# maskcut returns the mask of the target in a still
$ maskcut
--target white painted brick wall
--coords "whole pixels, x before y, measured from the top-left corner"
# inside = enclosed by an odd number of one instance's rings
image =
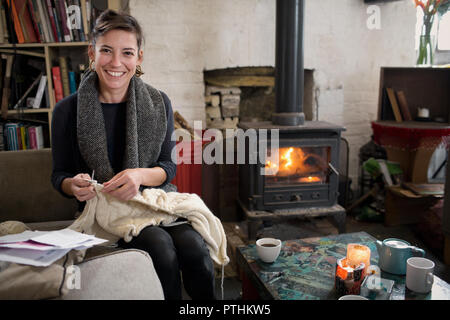
[[[203,70],[242,66],[275,66],[275,0],[130,0],[130,11],[142,24],[146,38],[143,68],[146,73],[142,78],[157,88],[166,92],[171,99],[174,108],[190,121],[204,119],[204,97]],[[366,11],[368,6],[361,0],[305,0],[305,15],[304,46],[305,68],[315,69],[315,80],[321,94],[318,98],[319,106],[319,120],[328,121],[345,126],[347,130],[344,134],[350,144],[350,176],[354,179],[353,188],[357,184],[359,148],[369,140],[372,133],[370,122],[376,119],[377,112],[380,66],[412,66],[414,62],[415,7],[412,1],[406,0],[383,4],[377,4],[381,13],[381,30],[369,30],[365,24],[369,17]]]

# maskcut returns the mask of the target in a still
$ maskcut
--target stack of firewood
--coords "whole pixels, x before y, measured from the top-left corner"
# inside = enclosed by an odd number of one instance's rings
[[[206,114],[206,122],[207,128],[227,129],[228,128],[235,129],[239,121],[239,107],[241,90],[237,87],[227,87],[211,86],[207,85],[205,94]]]

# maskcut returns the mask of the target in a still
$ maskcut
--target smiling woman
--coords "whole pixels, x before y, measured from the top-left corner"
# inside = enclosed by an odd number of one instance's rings
[[[171,152],[175,145],[171,138],[173,130],[173,113],[170,100],[164,93],[143,82],[139,77],[142,73],[140,66],[143,60],[143,41],[142,30],[135,18],[130,15],[107,10],[99,16],[92,31],[88,53],[90,60],[89,69],[83,76],[77,92],[58,102],[54,109],[52,121],[52,147],[53,161],[52,184],[65,197],[75,197],[79,202],[79,212],[83,211],[87,202],[97,197],[97,191],[87,180],[91,179],[88,173],[95,171],[96,180],[103,185],[102,192],[114,197],[126,205],[145,188],[159,188],[169,192],[177,189],[169,183],[175,177],[176,165],[171,158]],[[214,266],[203,238],[184,218],[170,226],[149,225],[127,243],[122,238],[118,244],[124,248],[137,248],[147,251],[152,259],[161,282],[166,299],[181,299],[180,267],[186,291],[194,299],[214,299]]]

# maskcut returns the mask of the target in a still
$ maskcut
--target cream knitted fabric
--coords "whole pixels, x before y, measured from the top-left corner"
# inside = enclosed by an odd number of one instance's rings
[[[108,194],[101,192],[103,185],[95,184],[97,196],[87,202],[82,214],[70,227],[71,229],[100,237],[115,242],[121,237],[127,242],[131,241],[132,237],[138,235],[142,229],[150,225],[167,225],[173,222],[179,217],[186,218],[197,232],[202,236],[206,243],[213,261],[223,266],[230,262],[226,252],[226,236],[220,220],[215,216],[211,212],[200,198],[195,194],[172,192],[167,193],[161,189],[145,189],[142,193],[138,193],[133,199],[123,202]]]

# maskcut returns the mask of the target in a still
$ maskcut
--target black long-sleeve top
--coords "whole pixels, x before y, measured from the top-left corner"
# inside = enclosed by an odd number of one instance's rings
[[[53,164],[51,180],[54,187],[57,190],[65,197],[74,198],[63,192],[61,187],[62,181],[66,178],[70,178],[80,173],[86,173],[91,174],[90,170],[83,159],[80,152],[77,139],[77,92],[67,97],[57,103],[53,112],[52,123],[52,148]],[[126,103],[110,104],[102,103],[103,114],[104,116],[107,141],[108,156],[115,173],[116,174],[123,170],[123,158],[125,145],[126,113]],[[171,103],[169,99],[165,93],[161,92],[166,110],[167,128],[165,139],[162,145],[159,157],[155,166],[161,167],[166,173],[167,177],[165,182],[157,187],[162,187],[169,183],[175,177],[176,171],[176,165],[171,159],[171,154],[172,150],[175,146],[175,141],[171,141],[171,136],[174,129],[173,113]],[[79,211],[81,212],[84,208],[86,202],[79,202]]]

